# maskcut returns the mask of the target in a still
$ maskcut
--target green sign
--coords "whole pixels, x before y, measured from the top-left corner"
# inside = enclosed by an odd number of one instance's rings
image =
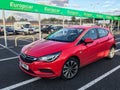
[[[56,8],[54,7],[48,6],[44,6],[43,9],[43,13],[51,14],[55,14],[62,15],[62,9],[61,9],[57,7]]]
[[[66,9],[64,12],[65,15],[70,16],[79,16],[79,12],[75,10],[72,10]]]
[[[38,4],[23,2],[11,0],[0,0],[0,9],[7,10],[21,11],[26,12],[40,13],[47,14],[61,15],[68,16],[84,17],[92,18],[96,18],[110,20],[120,20],[120,17],[118,17],[110,15],[103,14],[90,12],[83,11],[70,9],[63,8],[52,6]]]

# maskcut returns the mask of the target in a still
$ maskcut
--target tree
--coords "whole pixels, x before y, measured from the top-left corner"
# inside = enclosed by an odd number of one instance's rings
[[[7,21],[14,22],[16,21],[15,17],[13,16],[9,16],[7,19]]]
[[[29,20],[25,18],[21,18],[20,21],[27,21]]]
[[[52,22],[57,20],[55,19],[57,18],[50,18],[50,22],[51,20]]]
[[[76,17],[74,16],[72,16],[71,19],[72,22],[75,22],[76,21]]]

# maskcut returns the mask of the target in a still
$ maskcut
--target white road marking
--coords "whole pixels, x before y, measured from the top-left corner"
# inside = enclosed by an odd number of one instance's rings
[[[115,43],[118,44],[120,44],[120,42]]]
[[[92,81],[80,88],[77,90],[84,90],[90,87],[96,83],[103,79],[114,72],[120,68],[120,65],[114,68],[108,72],[99,77]],[[31,79],[15,84],[7,87],[6,87],[2,89],[0,89],[1,90],[9,90],[14,89],[21,86],[31,83],[40,79],[42,78],[36,77]],[[120,49],[119,49],[114,52],[116,52],[120,51]]]
[[[1,44],[0,45],[1,46],[4,48],[5,48],[16,55],[20,55],[19,54],[11,49],[8,48]]]
[[[84,90],[90,87],[96,83],[103,79],[117,70],[120,69],[120,65],[116,67],[106,73],[92,81],[80,88],[77,90]],[[24,81],[10,86],[0,89],[1,90],[9,90],[14,89],[21,86],[31,83],[40,79],[42,78],[36,77],[28,80],[26,80]],[[119,49],[114,52],[116,52],[120,51],[120,49]],[[5,47],[5,46],[4,45],[4,47]],[[16,58],[17,58],[17,57],[16,56]]]
[[[17,55],[16,57],[12,57],[3,59],[0,59],[0,63],[2,61],[5,61],[15,59],[19,57]]]
[[[97,78],[85,85],[78,89],[76,90],[85,90],[92,86],[98,82],[111,74],[119,69],[120,69],[120,65],[118,65],[118,66],[109,71],[101,76]]]
[[[11,47],[7,47],[10,49],[16,48],[13,46],[9,46]],[[20,45],[17,47],[22,47],[26,45]],[[0,50],[6,49],[4,48],[0,48]]]
[[[120,49],[116,49],[118,50],[115,50],[115,52],[119,52],[120,50]]]
[[[1,90],[11,90],[24,85],[31,83],[40,79],[42,78],[36,77],[28,80],[26,80],[21,82],[7,87],[0,89]]]
[[[120,69],[120,65],[118,65],[118,66],[114,68],[106,73],[93,80],[85,85],[78,89],[76,90],[84,90],[92,86],[103,79],[111,74],[117,70]],[[120,51],[120,49],[119,49],[114,52],[116,52]]]
[[[7,48],[7,49],[16,55],[20,55],[19,54],[11,49]]]
[[[0,44],[1,47],[6,48],[4,45]]]

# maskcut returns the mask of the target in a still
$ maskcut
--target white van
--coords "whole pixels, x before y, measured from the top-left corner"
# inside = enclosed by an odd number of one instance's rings
[[[31,23],[29,22],[15,22],[14,25],[14,29],[16,34],[20,34],[19,33],[24,35],[29,34],[33,34],[34,32],[34,28],[31,27]]]

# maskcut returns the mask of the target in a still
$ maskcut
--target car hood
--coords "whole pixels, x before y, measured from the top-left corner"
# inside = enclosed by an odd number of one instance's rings
[[[45,40],[41,41],[39,40],[37,41],[25,46],[24,48],[23,46],[22,53],[24,53],[31,56],[38,57],[50,54],[57,52],[59,52],[63,50],[71,47],[73,45],[71,43],[61,42],[53,41],[49,40]]]

